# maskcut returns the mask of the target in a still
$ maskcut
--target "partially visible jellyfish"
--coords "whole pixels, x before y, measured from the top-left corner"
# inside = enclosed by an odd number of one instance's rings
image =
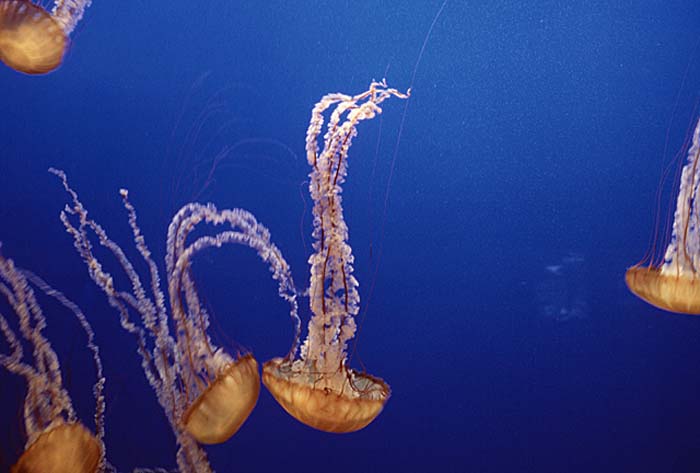
[[[268,264],[274,279],[278,281],[280,296],[289,302],[298,337],[300,323],[297,313],[296,293],[288,265],[277,248],[270,240],[269,231],[248,212],[238,209],[218,211],[213,205],[187,204],[173,218],[167,233],[167,254],[165,259],[170,310],[166,307],[166,299],[160,287],[160,276],[137,223],[135,210],[129,201],[127,191],[122,189],[121,194],[137,249],[148,267],[150,280],[145,288],[130,261],[120,247],[109,238],[101,226],[89,218],[76,193],[70,188],[64,172],[51,169],[61,180],[73,203],[61,212],[61,220],[73,238],[75,247],[87,265],[90,276],[107,296],[110,304],[120,313],[122,327],[136,336],[143,369],[164,411],[178,442],[177,464],[181,472],[211,472],[205,452],[196,443],[211,444],[224,442],[240,428],[256,404],[260,388],[258,364],[251,354],[230,355],[214,344],[208,335],[209,317],[198,296],[191,274],[191,258],[204,249],[232,243],[243,244],[256,250],[261,259]],[[116,287],[115,281],[95,256],[88,232],[93,233],[101,245],[111,251],[123,269],[131,286],[129,290]],[[188,244],[186,239],[199,223],[227,227],[215,235],[205,235]],[[131,310],[140,316],[140,323],[130,319]],[[176,330],[173,338],[170,333],[171,322]]]
[[[0,330],[10,350],[8,354],[0,354],[0,366],[25,379],[27,388],[24,404],[24,423],[27,439],[24,452],[10,470],[14,473],[91,473],[105,470],[104,421],[104,407],[102,366],[98,349],[93,341],[93,332],[81,311],[61,293],[49,287],[43,280],[28,272],[18,269],[11,260],[0,254],[0,294],[17,317],[18,335],[5,314],[0,314]],[[55,298],[75,314],[88,336],[88,347],[92,350],[97,372],[97,380],[93,390],[96,400],[95,421],[96,431],[95,435],[78,420],[68,393],[63,385],[59,360],[49,341],[45,338],[42,332],[47,323],[36,297],[34,287]],[[31,345],[33,362],[24,355],[23,342]]]
[[[353,254],[348,242],[348,228],[343,218],[341,199],[342,186],[347,173],[348,152],[360,121],[374,118],[381,111],[380,104],[390,97],[408,98],[408,93],[404,94],[387,86],[385,82],[373,82],[366,92],[353,96],[336,93],[324,96],[313,109],[306,137],[307,158],[311,167],[309,188],[313,202],[313,253],[309,260],[311,270],[309,293],[312,316],[308,326],[308,336],[301,347],[299,358],[296,358],[296,342],[287,358],[276,358],[264,364],[263,382],[283,408],[302,423],[323,431],[340,433],[356,431],[365,427],[377,417],[390,396],[390,388],[382,379],[351,369],[347,364],[347,344],[356,332],[355,318],[359,309],[358,282],[353,275]],[[332,106],[323,143],[323,149],[319,153],[319,138],[324,122],[324,113]]]
[[[659,263],[652,261],[643,261],[627,270],[625,278],[628,287],[634,294],[654,306],[672,312],[699,315],[700,311],[700,198],[698,192],[700,188],[700,119],[695,128],[686,163],[682,169],[679,189],[674,216],[671,239],[665,251],[663,261]]]
[[[29,0],[0,0],[0,60],[13,69],[28,74],[45,74],[54,70],[61,64],[69,42],[69,36],[82,17],[85,9],[90,5],[91,0],[55,0],[53,8],[50,12],[39,4]]]

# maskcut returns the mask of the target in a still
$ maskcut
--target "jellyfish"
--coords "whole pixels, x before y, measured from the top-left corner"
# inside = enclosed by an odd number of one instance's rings
[[[61,180],[72,201],[61,213],[61,220],[74,241],[74,246],[87,265],[90,276],[106,295],[110,304],[119,312],[122,327],[136,336],[143,369],[169,422],[178,442],[177,463],[181,472],[203,472],[212,471],[204,451],[198,444],[223,443],[238,430],[254,408],[259,395],[260,381],[257,360],[249,353],[231,355],[215,345],[208,335],[209,317],[198,296],[191,272],[192,257],[204,249],[236,243],[253,248],[269,267],[273,278],[278,281],[279,295],[290,303],[290,316],[296,321],[296,333],[300,332],[295,289],[289,267],[278,248],[271,242],[269,231],[248,212],[241,209],[218,210],[215,206],[192,203],[185,205],[173,218],[167,231],[167,250],[165,259],[169,308],[160,285],[158,270],[137,223],[136,212],[129,200],[127,190],[120,190],[137,249],[148,268],[150,283],[145,287],[133,265],[119,246],[109,238],[104,229],[88,216],[76,193],[69,186],[63,171],[51,169]],[[93,234],[102,246],[110,251],[124,271],[131,287],[127,290],[118,288],[113,278],[94,255],[89,233]],[[199,223],[225,229],[214,235],[202,235],[189,244],[186,239]],[[132,311],[140,316],[140,323],[131,319]],[[175,335],[170,334],[170,325],[174,325]]]
[[[37,276],[16,267],[13,261],[0,254],[0,293],[16,316],[20,336],[5,315],[0,313],[0,330],[10,350],[9,354],[0,354],[0,366],[25,379],[27,386],[23,412],[25,430],[27,438],[25,450],[11,469],[12,473],[91,473],[105,470],[104,421],[104,407],[102,366],[92,330],[83,313],[61,293],[53,289]],[[68,393],[63,385],[59,360],[49,341],[42,332],[47,323],[41,308],[38,303],[34,287],[56,299],[75,314],[88,336],[88,346],[93,353],[97,374],[97,381],[93,388],[96,401],[95,418],[96,430],[94,434],[78,420]],[[25,342],[31,345],[33,361],[26,359],[23,347]]]
[[[587,318],[589,310],[588,295],[588,285],[585,277],[586,261],[583,255],[570,250],[565,256],[557,260],[555,264],[546,265],[534,289],[539,314],[546,319],[559,322],[568,322]]]
[[[55,0],[51,13],[33,0],[0,0],[0,60],[14,70],[32,75],[49,73],[54,70],[61,64],[69,42],[69,36],[83,16],[84,11],[90,4],[91,0]]]
[[[358,95],[330,94],[323,97],[313,108],[306,138],[307,159],[311,167],[309,188],[313,202],[313,253],[309,259],[311,273],[309,294],[312,317],[308,325],[308,334],[296,358],[296,341],[288,357],[272,359],[263,365],[263,382],[284,410],[304,424],[323,431],[340,433],[356,431],[365,427],[379,415],[390,395],[389,385],[381,379],[352,369],[347,364],[347,345],[356,332],[355,318],[359,310],[358,282],[353,275],[353,254],[348,242],[348,228],[344,220],[341,202],[341,188],[347,173],[348,152],[360,121],[371,119],[381,112],[380,104],[389,97],[408,98],[410,90],[405,94],[391,88],[384,82],[372,82],[367,91]],[[333,105],[323,142],[323,149],[319,153],[319,136],[324,123],[324,113]]]
[[[698,191],[700,187],[700,119],[694,131],[686,162],[681,171],[680,183],[670,241],[665,251],[663,261],[657,264],[653,260],[647,265],[644,261],[628,269],[625,278],[628,288],[636,295],[653,306],[669,311],[679,313],[700,315],[700,205]]]

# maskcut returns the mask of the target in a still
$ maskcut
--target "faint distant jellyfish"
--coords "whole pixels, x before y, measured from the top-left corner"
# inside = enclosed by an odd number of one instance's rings
[[[289,302],[292,316],[298,324],[296,294],[288,265],[275,245],[271,243],[269,232],[249,213],[240,209],[218,211],[213,205],[187,204],[173,218],[168,230],[166,264],[170,310],[169,316],[156,265],[137,224],[135,211],[124,189],[121,193],[138,251],[149,268],[152,298],[147,295],[143,285],[133,266],[120,247],[109,238],[101,226],[87,217],[87,212],[69,186],[63,171],[50,170],[61,178],[73,202],[60,214],[67,231],[74,237],[74,245],[86,263],[91,277],[107,296],[110,304],[120,312],[122,326],[137,337],[144,371],[163,408],[180,447],[176,458],[181,472],[211,472],[205,453],[194,441],[211,444],[224,442],[234,434],[248,417],[257,401],[260,385],[257,363],[250,353],[236,358],[213,344],[207,333],[209,316],[200,302],[191,274],[191,258],[204,249],[234,243],[252,247],[268,265],[279,286],[279,294]],[[131,286],[130,292],[117,289],[113,279],[93,254],[88,232],[94,233],[100,244],[112,252],[123,269]],[[187,237],[199,223],[227,227],[217,234],[201,236],[187,245]],[[136,312],[142,319],[140,324],[130,320],[130,311]],[[175,337],[169,335],[170,318],[175,325]]]
[[[312,168],[309,187],[313,201],[314,241],[313,246],[314,252],[309,259],[311,270],[309,294],[312,317],[308,326],[308,335],[300,350],[300,357],[295,359],[297,342],[287,358],[276,358],[264,364],[263,382],[275,398],[288,413],[300,421],[319,430],[339,433],[356,431],[365,427],[378,416],[390,395],[390,388],[383,380],[347,367],[347,344],[357,331],[354,319],[359,309],[358,281],[353,276],[353,255],[348,242],[348,229],[343,217],[341,202],[341,186],[346,177],[348,152],[360,121],[372,118],[381,111],[380,104],[389,97],[407,98],[409,96],[387,87],[386,83],[373,82],[368,91],[353,97],[342,94],[328,94],[314,106],[306,138],[307,159]],[[330,115],[322,149],[319,154],[319,135],[324,123],[324,114],[331,106],[335,107]]]
[[[10,471],[14,473],[89,473],[105,470],[104,427],[104,408],[102,367],[97,347],[93,344],[93,332],[81,311],[61,293],[52,289],[39,278],[15,267],[13,261],[0,255],[0,293],[17,317],[20,336],[32,347],[33,363],[25,359],[21,340],[4,314],[0,314],[0,330],[10,349],[10,354],[0,354],[0,365],[12,373],[23,377],[28,385],[24,405],[24,422],[27,439],[25,450]],[[88,346],[93,352],[98,378],[93,390],[97,403],[95,415],[96,435],[91,433],[77,418],[69,396],[63,385],[59,361],[49,342],[41,333],[47,322],[36,299],[33,286],[55,298],[75,314],[88,335]]]
[[[668,311],[687,314],[700,314],[700,196],[698,192],[700,185],[700,119],[693,133],[692,144],[688,152],[686,163],[682,169],[679,189],[674,216],[671,239],[666,249],[662,262],[643,261],[627,270],[625,278],[628,287],[636,296],[657,307]]]
[[[570,252],[554,264],[545,266],[539,281],[535,285],[535,297],[540,315],[547,319],[563,322],[586,318],[589,312],[587,299],[588,291],[588,285],[585,277],[585,260],[583,256],[574,252]]]
[[[69,40],[69,36],[82,17],[84,10],[91,4],[90,0],[55,0],[51,13],[39,4],[29,0],[0,0],[0,60],[13,69],[28,74],[44,74],[55,70],[62,62]]]

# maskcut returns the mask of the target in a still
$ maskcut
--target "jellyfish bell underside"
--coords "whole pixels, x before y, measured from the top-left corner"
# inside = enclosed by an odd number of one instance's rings
[[[383,380],[366,374],[359,373],[351,369],[347,369],[347,376],[342,377],[343,381],[334,386],[319,387],[321,378],[318,374],[312,373],[298,368],[299,361],[292,363],[282,358],[276,358],[264,364],[263,371],[263,383],[286,412],[304,424],[319,430],[332,433],[348,433],[362,429],[372,422],[381,412],[390,395],[390,388]],[[352,379],[352,385],[348,378]]]
[[[63,423],[42,433],[25,451],[11,469],[11,473],[91,473],[96,472],[100,461],[101,449],[100,444],[93,434],[88,431],[81,423]]]
[[[249,354],[238,359],[219,374],[203,393],[199,395],[183,416],[183,424],[185,428],[200,444],[218,444],[226,441],[239,429],[255,407],[260,392],[260,379],[258,371],[258,362]]]
[[[635,266],[626,271],[625,280],[628,287],[634,294],[655,307],[676,313],[696,315],[700,315],[700,279],[695,274],[691,275],[684,273],[664,273],[660,268]]]
[[[68,43],[68,39],[62,28],[49,12],[27,0],[0,0],[0,60],[14,70],[28,74],[46,74],[59,67],[63,59]]]

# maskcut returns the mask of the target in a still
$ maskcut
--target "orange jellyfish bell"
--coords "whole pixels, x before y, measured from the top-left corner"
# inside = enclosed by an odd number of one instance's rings
[[[100,463],[102,447],[99,441],[79,422],[73,423],[63,423],[42,433],[25,451],[11,469],[11,473],[93,473],[97,471]]]
[[[61,64],[68,42],[67,35],[57,21],[43,8],[27,0],[5,0],[0,2],[0,60],[13,69],[28,74],[45,74],[55,69]]]
[[[700,187],[700,119],[693,133],[692,144],[688,152],[687,159],[682,171],[673,224],[671,239],[665,251],[663,261],[646,265],[642,262],[628,269],[625,276],[626,283],[631,292],[652,305],[671,312],[700,315],[700,223],[700,203],[697,198]]]
[[[84,11],[92,0],[55,0],[51,12],[30,0],[0,0],[0,60],[16,71],[34,75],[49,73],[60,66],[69,43],[69,36],[83,16]]]
[[[186,431],[202,444],[217,444],[228,440],[241,426],[251,413],[257,402],[260,389],[260,380],[258,372],[258,364],[252,355],[248,354],[231,363],[205,390],[190,406],[183,416],[183,423]]]
[[[331,376],[305,371],[299,362],[291,363],[283,358],[276,358],[264,364],[263,373],[263,381],[265,385],[284,410],[302,423],[322,431],[334,433],[345,433],[357,431],[367,426],[379,415],[390,396],[390,388],[383,380],[345,367]]]
[[[625,280],[628,287],[634,294],[655,307],[672,312],[685,314],[700,315],[700,280],[696,275],[672,274],[665,274],[661,268],[649,266],[650,267],[636,266],[628,269],[625,275]]]

